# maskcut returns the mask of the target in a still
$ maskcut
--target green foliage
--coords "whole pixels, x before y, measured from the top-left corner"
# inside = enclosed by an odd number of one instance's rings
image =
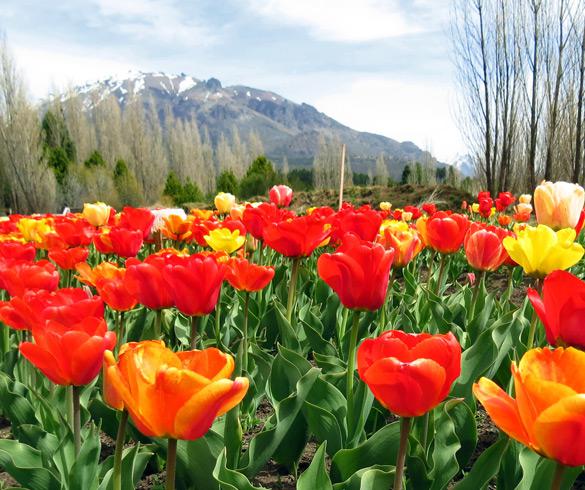
[[[76,150],[75,145],[70,135],[69,131],[65,122],[65,118],[61,112],[56,114],[50,110],[44,115],[41,125],[43,133],[45,148],[62,148],[64,151],[67,158],[70,162],[74,162],[76,159]]]
[[[106,162],[101,154],[98,150],[94,150],[90,155],[84,162],[85,167],[88,168],[102,167],[106,167]]]
[[[239,193],[242,197],[246,198],[258,195],[263,195],[267,193],[270,188],[276,183],[276,174],[272,162],[264,156],[259,156],[252,162],[240,184]]]
[[[172,200],[174,205],[180,205],[186,203],[191,203],[203,201],[203,195],[196,183],[194,183],[188,178],[183,186],[175,173],[171,171],[168,176],[164,187],[163,195],[170,197]]]
[[[118,196],[121,205],[136,206],[141,205],[143,201],[142,194],[135,176],[129,169],[127,165],[123,159],[119,159],[116,163],[113,173],[113,180]]]
[[[404,168],[402,173],[401,180],[401,184],[404,184],[402,185],[409,183],[410,178],[411,174],[411,169],[410,165],[406,164]]]
[[[355,172],[354,174],[353,172],[353,184],[359,186],[367,186],[369,183],[369,178],[367,174]]]
[[[217,179],[216,189],[217,193],[222,192],[230,193],[236,195],[238,192],[238,182],[236,177],[234,173],[230,170],[223,170],[219,175]]]
[[[437,167],[435,172],[435,176],[437,183],[444,183],[447,178],[447,168],[445,167]],[[452,167],[449,167],[451,171],[452,171]]]
[[[303,191],[312,190],[314,186],[313,185],[314,178],[313,177],[313,168],[296,168],[289,171],[287,177],[287,181],[288,185],[296,191]]]
[[[65,151],[62,147],[46,147],[47,163],[53,170],[56,179],[59,185],[63,185],[69,171],[69,167],[71,163]]]

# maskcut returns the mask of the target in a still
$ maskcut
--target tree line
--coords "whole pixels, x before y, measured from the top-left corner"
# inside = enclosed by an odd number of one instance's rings
[[[511,189],[532,190],[541,179],[582,182],[584,177],[585,103],[585,0],[455,0],[452,18],[452,36],[459,94],[458,121],[484,185],[491,193]]]

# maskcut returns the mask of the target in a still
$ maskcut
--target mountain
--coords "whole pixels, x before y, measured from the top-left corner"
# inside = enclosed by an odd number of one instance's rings
[[[461,155],[457,154],[455,158],[450,164],[464,177],[474,177],[476,173],[475,165],[472,157],[468,154]]]
[[[235,126],[243,138],[252,131],[259,133],[268,157],[279,164],[286,155],[291,167],[311,165],[318,146],[320,135],[337,138],[347,146],[353,171],[364,172],[373,169],[376,157],[382,152],[386,155],[390,174],[398,179],[405,164],[415,161],[437,161],[410,141],[400,142],[381,135],[356,131],[340,123],[306,103],[299,104],[270,91],[239,85],[224,87],[218,79],[199,80],[185,74],[173,75],[158,73],[131,72],[121,77],[114,77],[76,88],[77,93],[82,97],[86,108],[90,109],[108,96],[115,96],[122,108],[132,97],[139,97],[146,106],[153,100],[162,119],[165,111],[170,109],[175,116],[189,119],[196,118],[199,127],[207,127],[212,141],[216,142],[222,133],[229,135]]]

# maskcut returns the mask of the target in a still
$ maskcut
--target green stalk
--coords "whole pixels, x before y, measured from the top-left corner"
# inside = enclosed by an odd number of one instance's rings
[[[478,278],[476,280],[473,291],[471,304],[470,307],[468,321],[469,322],[473,320],[475,316],[475,312],[478,296],[483,284],[485,280],[485,271],[481,271]]]
[[[197,334],[199,322],[199,316],[192,316],[191,318],[190,339],[190,346],[192,350],[196,349],[197,343]]]
[[[78,457],[81,447],[81,436],[80,413],[80,397],[81,387],[73,385],[72,388],[73,412],[73,428],[75,448],[75,453]]]
[[[289,285],[289,289],[287,307],[287,319],[290,323],[292,319],[292,314],[294,307],[296,297],[296,286],[297,282],[300,263],[300,256],[293,259],[292,265],[291,276]]]
[[[533,310],[529,330],[527,345],[527,351],[533,348],[536,330],[537,322],[537,314],[535,310]],[[535,284],[535,288],[538,292],[540,296],[541,293],[541,281],[538,279],[536,279]]]
[[[123,410],[120,418],[116,441],[114,460],[113,474],[112,478],[113,482],[113,490],[122,490],[121,481],[121,472],[123,448],[124,444],[128,415],[128,411]]]
[[[402,490],[402,483],[404,471],[404,467],[408,445],[408,439],[410,428],[411,418],[407,417],[402,417],[400,427],[400,442],[395,471],[395,477],[393,489],[396,490]]]
[[[67,420],[71,429],[74,433],[74,423],[73,392],[73,387],[69,385],[66,389],[66,398],[65,403],[66,401],[67,415]]]
[[[437,282],[435,286],[435,291],[434,291],[436,295],[439,295],[441,288],[442,283],[444,274],[446,260],[446,256],[445,254],[441,254],[439,269],[439,272]]]
[[[161,334],[162,314],[162,309],[161,309],[156,310],[154,325],[154,334],[155,340],[161,339],[162,333]]]
[[[551,485],[551,490],[560,490],[563,476],[566,467],[559,462],[557,462]]]
[[[356,310],[354,313],[352,328],[350,334],[350,342],[348,348],[347,368],[346,379],[346,391],[348,426],[348,434],[352,434],[350,429],[353,422],[353,385],[355,365],[355,355],[359,326],[360,311]]]
[[[170,438],[168,440],[167,456],[166,479],[166,483],[165,490],[175,490],[176,461],[177,445],[177,440]]]
[[[250,293],[246,291],[245,293],[244,310],[243,334],[242,343],[242,350],[241,373],[248,373],[248,333],[249,311],[249,305]]]
[[[223,349],[221,338],[221,291],[220,289],[219,298],[215,310],[215,326],[216,346],[219,349]]]

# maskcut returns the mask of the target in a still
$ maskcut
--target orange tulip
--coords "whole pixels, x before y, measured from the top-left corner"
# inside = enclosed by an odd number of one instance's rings
[[[248,390],[249,382],[247,378],[238,377],[234,380],[229,379],[234,369],[234,359],[214,348],[173,353],[161,340],[125,344],[121,347],[118,363],[110,350],[104,354],[104,390],[106,402],[117,409],[126,408],[136,426],[143,434],[152,437],[165,437],[175,439],[193,440],[203,436],[210,428],[215,418],[227,412],[241,401]]]
[[[172,214],[166,217],[163,217],[164,223],[162,230],[163,235],[171,240],[182,241],[187,240],[192,235],[191,226],[193,222],[192,217],[187,217],[185,220],[183,216]]]
[[[106,279],[115,278],[117,275],[118,267],[114,264],[110,262],[103,262],[99,264],[92,269],[90,265],[85,262],[77,264],[75,268],[79,275],[75,276],[79,281],[86,285],[95,287],[99,279]]]
[[[585,382],[582,373],[585,368],[585,353],[570,347],[554,349],[546,348],[529,350],[520,361],[518,367],[513,361],[512,366],[516,397],[512,398],[491,380],[482,377],[473,387],[474,394],[483,405],[495,424],[508,435],[538,453],[568,466],[580,466],[585,464],[585,448],[582,435],[585,428]]]

